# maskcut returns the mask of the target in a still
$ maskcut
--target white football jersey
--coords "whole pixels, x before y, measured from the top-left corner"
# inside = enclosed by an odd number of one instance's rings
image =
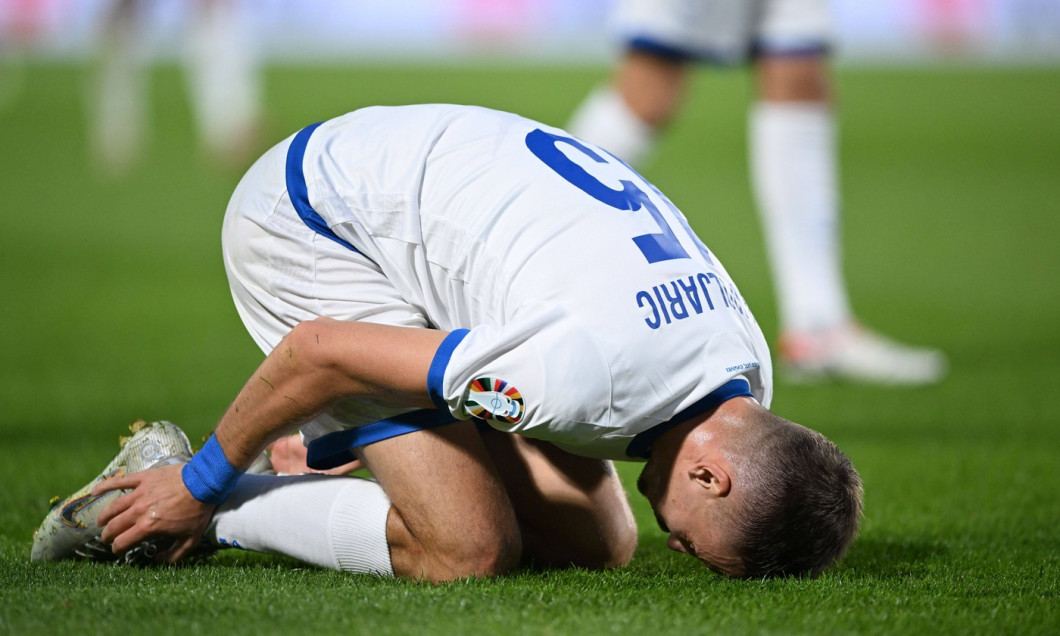
[[[772,390],[770,358],[762,333],[728,274],[666,197],[619,159],[560,130],[511,114],[468,106],[428,105],[366,108],[303,130],[290,141],[286,185],[300,217],[312,230],[373,261],[408,303],[422,311],[433,327],[452,332],[437,352],[427,381],[433,401],[459,419],[480,418],[495,428],[549,441],[579,455],[617,459],[643,458],[662,428],[733,395],[751,395],[768,407]]]

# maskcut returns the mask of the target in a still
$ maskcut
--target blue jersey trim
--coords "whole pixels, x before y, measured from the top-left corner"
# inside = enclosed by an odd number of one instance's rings
[[[828,43],[818,40],[812,40],[771,43],[767,41],[757,41],[752,44],[749,51],[737,50],[726,53],[721,51],[693,49],[669,44],[648,36],[634,36],[626,39],[626,46],[629,50],[647,54],[673,63],[701,62],[717,66],[732,66],[744,63],[746,58],[755,59],[766,57],[800,57],[823,56],[831,54],[831,47]]]
[[[406,413],[359,427],[330,433],[310,442],[307,448],[307,465],[314,470],[325,470],[337,467],[357,459],[351,450],[394,437],[452,423],[458,421],[447,411],[439,411],[431,409],[424,409]]]
[[[303,169],[303,161],[308,141],[312,134],[323,122],[318,122],[304,128],[296,134],[288,149],[286,161],[286,184],[289,196],[299,216],[308,227],[319,234],[355,252],[361,253],[353,245],[336,235],[323,219],[312,207],[308,198],[308,191]]]
[[[429,397],[436,406],[438,410],[448,414],[449,410],[448,405],[444,398],[443,382],[444,374],[452,354],[455,349],[469,333],[469,329],[457,329],[449,333],[437,349],[428,371],[427,384]]]
[[[740,377],[727,382],[676,415],[672,418],[636,435],[627,447],[626,454],[630,457],[645,458],[649,457],[653,443],[664,433],[690,418],[714,408],[726,401],[733,398],[742,396],[753,397],[749,383]]]

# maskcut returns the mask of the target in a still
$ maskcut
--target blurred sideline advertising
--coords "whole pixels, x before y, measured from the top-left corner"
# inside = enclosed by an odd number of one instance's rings
[[[443,59],[558,62],[574,64],[597,64],[611,60],[615,49],[604,28],[611,0],[237,0],[241,14],[256,35],[261,51],[271,62],[412,60]],[[833,0],[840,36],[840,59],[861,62],[982,61],[987,62],[1054,63],[1060,61],[1060,0]],[[100,16],[112,0],[0,0],[0,54],[16,52],[32,57],[77,58],[88,54]],[[151,32],[149,55],[172,56],[180,47],[179,31],[188,18],[190,0],[152,0],[149,4]]]

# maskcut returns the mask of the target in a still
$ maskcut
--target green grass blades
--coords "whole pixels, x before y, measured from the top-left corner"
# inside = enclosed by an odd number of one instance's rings
[[[97,473],[117,450],[117,437],[134,417],[171,419],[185,427],[194,442],[208,431],[261,357],[231,307],[218,246],[221,216],[240,173],[203,160],[194,136],[180,75],[166,67],[154,73],[151,145],[126,177],[107,179],[92,167],[81,108],[85,69],[67,66],[30,66],[21,90],[0,110],[0,449],[0,634],[372,633],[665,634],[1046,634],[1059,632],[1060,528],[1060,413],[1054,388],[1060,381],[1060,249],[1060,128],[1056,123],[1060,73],[1055,70],[840,70],[845,270],[854,306],[861,320],[896,338],[946,349],[954,370],[941,386],[905,390],[848,385],[805,387],[778,382],[773,406],[780,414],[823,431],[850,453],[866,481],[866,514],[862,535],[843,564],[816,580],[734,582],[718,578],[687,557],[668,552],[643,500],[634,495],[642,542],[632,566],[613,572],[522,572],[508,577],[435,586],[307,569],[280,558],[226,552],[201,566],[136,569],[81,563],[29,565],[30,538],[52,495],[69,493]],[[703,73],[644,173],[675,201],[733,274],[770,339],[776,331],[772,292],[746,172],[745,107],[751,84],[745,73]],[[512,110],[559,126],[606,69],[436,67],[273,68],[267,76],[268,146],[304,125],[365,105],[422,102],[471,103]],[[638,467],[626,464],[621,473],[631,486]]]

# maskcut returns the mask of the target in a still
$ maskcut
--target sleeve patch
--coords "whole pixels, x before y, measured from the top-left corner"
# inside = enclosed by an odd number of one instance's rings
[[[479,377],[468,384],[468,397],[466,401],[466,408],[469,414],[479,419],[509,424],[516,424],[522,419],[525,409],[523,397],[516,387],[501,379],[488,377]]]

